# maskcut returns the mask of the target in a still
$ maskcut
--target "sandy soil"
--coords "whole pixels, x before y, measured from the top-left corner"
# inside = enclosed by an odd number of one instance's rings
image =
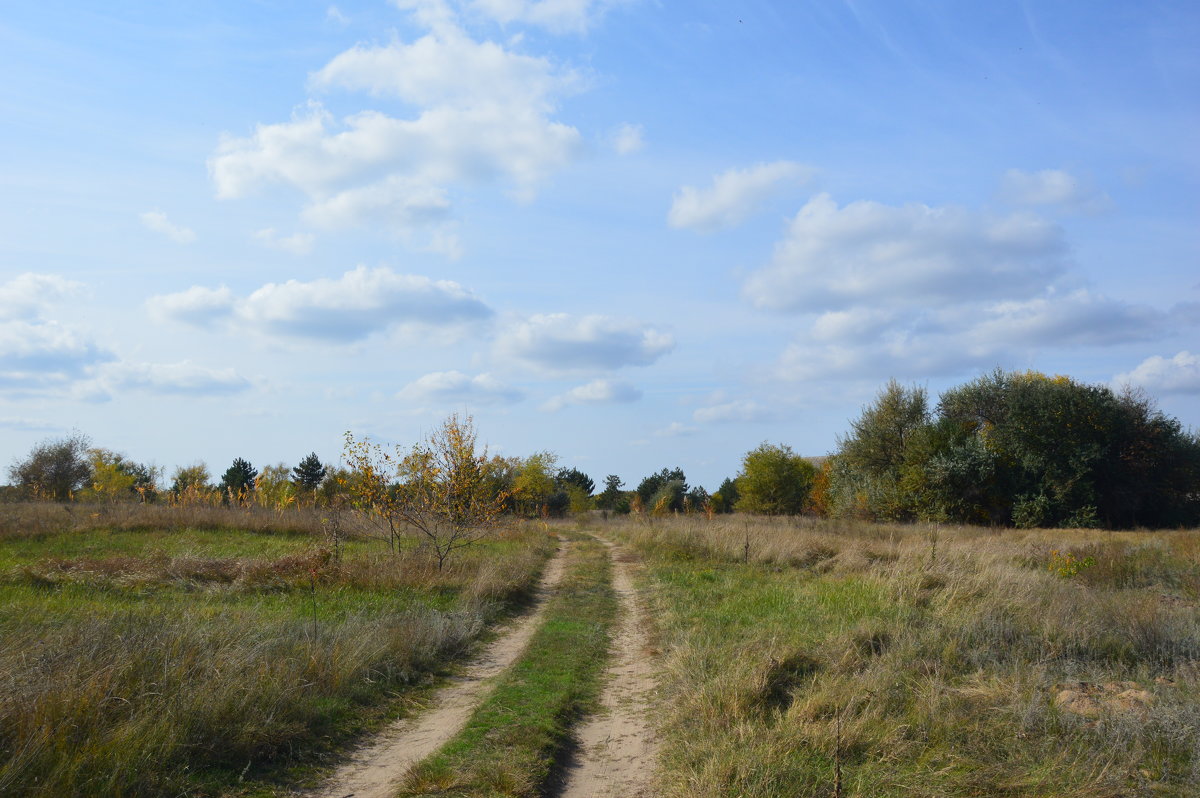
[[[538,589],[533,610],[522,617],[494,641],[445,688],[438,691],[430,708],[415,717],[398,721],[362,747],[322,787],[304,794],[315,798],[391,798],[411,766],[437,750],[465,725],[472,711],[483,699],[492,685],[493,678],[503,672],[520,654],[539,625],[547,598],[559,582],[563,572],[565,544],[549,562]]]
[[[613,585],[621,604],[621,621],[614,640],[613,661],[608,676],[610,680],[601,697],[603,711],[582,725],[578,732],[579,749],[571,761],[566,764],[563,775],[564,787],[558,798],[646,798],[651,795],[651,784],[655,761],[656,741],[649,715],[651,694],[655,686],[649,641],[645,632],[644,616],[631,577],[633,561],[621,548],[605,542],[614,561]]]

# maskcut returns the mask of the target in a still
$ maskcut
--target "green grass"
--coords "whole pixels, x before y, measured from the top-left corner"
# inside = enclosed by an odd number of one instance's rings
[[[494,691],[473,714],[466,727],[438,753],[416,766],[402,796],[535,796],[541,794],[576,721],[595,705],[607,657],[611,629],[618,602],[612,590],[609,558],[603,546],[591,539],[573,543],[564,577],[556,594],[549,600],[542,623],[522,656],[501,678]]]
[[[1198,532],[1104,534],[1099,540],[1077,531],[990,532],[942,528],[935,558],[929,530],[918,527],[683,519],[608,528],[643,552],[666,664],[662,703],[662,795],[672,796],[831,796],[836,759],[841,759],[845,796],[1188,796],[1200,793],[1200,620],[1193,594]],[[1125,709],[1107,704],[1097,717],[1079,716],[1055,706],[1060,691],[1080,681],[1100,695],[1115,695],[1126,680],[1149,695],[1152,704]],[[1047,569],[1050,552],[1074,548],[1097,558],[1097,565],[1065,580]]]
[[[7,796],[77,796],[271,794],[278,784],[333,759],[350,738],[403,712],[410,698],[470,648],[491,622],[524,600],[554,544],[542,533],[527,529],[496,538],[461,553],[440,573],[429,557],[413,548],[393,556],[377,541],[351,541],[338,563],[320,552],[321,537],[260,527],[256,532],[234,529],[90,529],[0,536],[0,719],[0,794]]]

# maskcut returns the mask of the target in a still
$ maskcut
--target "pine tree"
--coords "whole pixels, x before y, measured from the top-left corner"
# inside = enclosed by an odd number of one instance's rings
[[[220,491],[228,498],[236,498],[240,504],[244,499],[245,494],[253,491],[258,472],[249,462],[241,458],[236,458],[223,475],[219,487]]]
[[[307,492],[314,491],[320,486],[327,474],[327,467],[321,463],[315,452],[310,454],[300,461],[299,465],[292,469],[293,476],[292,481],[299,490]]]

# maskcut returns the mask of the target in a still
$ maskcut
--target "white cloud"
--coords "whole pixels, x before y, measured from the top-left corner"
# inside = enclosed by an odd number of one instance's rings
[[[502,353],[553,371],[612,369],[628,366],[644,366],[652,363],[674,348],[674,339],[670,334],[637,321],[601,315],[575,317],[560,313],[537,315],[508,327],[498,342],[498,350]]]
[[[93,396],[123,391],[138,391],[161,395],[202,396],[222,396],[244,392],[251,387],[250,381],[238,374],[233,368],[215,369],[204,367],[185,360],[177,363],[165,364],[121,362],[105,364],[98,369],[94,383],[83,386],[82,390]]]
[[[0,322],[0,390],[34,390],[67,384],[78,378],[91,366],[111,359],[111,355],[87,336],[54,321],[17,321]]]
[[[317,88],[335,87],[355,91],[365,91],[374,96],[395,98],[418,107],[473,109],[493,105],[545,113],[553,110],[555,97],[573,91],[578,85],[578,77],[571,72],[558,69],[547,59],[516,53],[495,42],[473,40],[461,29],[455,27],[431,33],[409,44],[397,41],[383,46],[358,45],[338,55],[310,79]]]
[[[426,402],[433,401],[445,404],[456,404],[461,403],[481,405],[510,404],[521,400],[524,395],[522,391],[506,384],[487,373],[471,377],[459,371],[446,371],[427,374],[410,383],[397,393],[397,398],[414,402]]]
[[[771,412],[756,401],[743,399],[696,409],[693,414],[693,420],[699,423],[713,423],[754,422],[768,420],[771,416]]]
[[[679,437],[692,435],[698,432],[698,428],[686,425],[679,422],[672,422],[665,427],[657,430],[652,434],[658,437]]]
[[[786,311],[832,310],[863,304],[899,306],[986,299],[998,296],[1024,298],[1038,294],[1051,278],[1061,273],[1066,245],[1060,228],[1034,216],[1019,214],[996,218],[956,208],[933,208],[917,203],[898,207],[862,200],[841,208],[824,193],[810,200],[790,223],[769,264],[751,275],[744,285],[744,295],[756,306]]]
[[[1117,375],[1113,380],[1114,386],[1133,385],[1142,387],[1153,395],[1176,394],[1200,394],[1200,356],[1184,349],[1171,358],[1153,356],[1145,360],[1130,372]]]
[[[1017,169],[1009,169],[1002,178],[1000,192],[1001,197],[1010,204],[1032,206],[1059,206],[1069,210],[1091,213],[1104,211],[1112,207],[1112,200],[1105,193],[1084,184],[1077,178],[1062,170],[1043,170],[1036,172],[1028,172]]]
[[[436,281],[424,276],[398,274],[386,268],[371,269],[360,266],[336,279],[323,278],[307,282],[293,280],[263,285],[244,299],[234,298],[227,288],[213,289],[194,287],[179,293],[152,298],[148,303],[154,316],[205,326],[225,318],[266,335],[324,341],[331,343],[351,343],[392,328],[418,327],[422,328],[451,327],[489,318],[493,313],[486,304],[453,281]]]
[[[668,223],[674,228],[690,228],[704,232],[711,232],[736,226],[757,210],[776,190],[782,181],[801,185],[811,177],[812,171],[809,167],[790,161],[770,162],[743,169],[732,169],[714,177],[713,185],[706,190],[684,185],[676,194],[668,215]]]
[[[598,379],[586,384],[578,386],[560,395],[553,397],[541,406],[544,411],[556,412],[570,405],[591,405],[634,402],[641,398],[642,392],[629,383],[607,379]]]
[[[641,125],[623,123],[612,135],[612,145],[615,152],[620,155],[627,155],[640,151],[644,146],[644,131]]]
[[[146,304],[152,316],[159,320],[170,320],[201,327],[206,327],[231,316],[235,308],[236,301],[230,289],[224,285],[214,289],[198,286],[194,286],[182,292],[151,297]]]
[[[196,234],[191,229],[170,222],[165,212],[155,210],[142,213],[139,218],[144,226],[153,231],[161,234],[180,244],[192,244],[196,239]]]
[[[817,379],[830,377],[915,378],[947,375],[1021,361],[1030,350],[1105,346],[1154,339],[1170,329],[1170,315],[1145,306],[1134,305],[1079,289],[1064,295],[1052,291],[1029,300],[951,304],[942,307],[877,310],[863,307],[821,315],[785,350],[780,363],[779,375],[789,379]]]
[[[298,255],[306,255],[311,252],[315,241],[315,236],[311,234],[298,233],[288,236],[281,236],[272,228],[266,228],[255,232],[254,237],[266,247]]]
[[[576,129],[551,119],[560,97],[580,89],[580,77],[544,58],[522,54],[495,42],[474,40],[463,31],[446,5],[437,3],[401,3],[433,30],[413,42],[395,41],[386,45],[358,45],[340,54],[310,77],[313,89],[357,91],[402,102],[415,110],[409,118],[397,118],[375,110],[364,110],[337,120],[318,103],[311,102],[288,122],[258,125],[249,138],[224,137],[208,165],[219,198],[241,197],[268,183],[295,187],[308,198],[303,218],[314,225],[337,228],[373,223],[403,234],[441,224],[450,212],[452,191],[459,187],[506,180],[520,199],[531,198],[541,181],[576,158],[582,138]]]
[[[77,292],[82,285],[55,275],[30,273],[24,273],[0,285],[0,320],[26,320],[36,318],[50,305]]]
[[[1150,307],[1130,304],[1081,289],[1064,296],[1050,295],[1023,301],[1000,302],[988,307],[979,323],[972,328],[971,335],[979,341],[995,341],[1013,345],[1100,346],[1154,338],[1161,333],[1167,319],[1165,314]]]
[[[609,8],[627,0],[470,0],[473,8],[503,24],[520,23],[539,26],[556,33],[575,32],[584,32]]]
[[[344,26],[349,23],[349,18],[335,5],[329,5],[326,10],[326,19],[339,25]]]

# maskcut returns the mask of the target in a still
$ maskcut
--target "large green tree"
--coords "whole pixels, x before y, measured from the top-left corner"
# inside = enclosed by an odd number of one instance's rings
[[[841,438],[832,472],[835,478],[829,492],[834,513],[860,515],[880,519],[899,520],[912,518],[916,511],[913,494],[902,485],[906,464],[912,460],[912,450],[930,421],[926,390],[919,387],[906,388],[893,379],[886,384],[873,403],[864,408],[859,418],[852,422],[849,434]]]
[[[796,515],[804,510],[817,470],[809,461],[798,455],[787,445],[773,445],[765,442],[743,456],[742,468],[737,478],[737,488],[740,495],[735,508],[739,511],[769,515]]]

